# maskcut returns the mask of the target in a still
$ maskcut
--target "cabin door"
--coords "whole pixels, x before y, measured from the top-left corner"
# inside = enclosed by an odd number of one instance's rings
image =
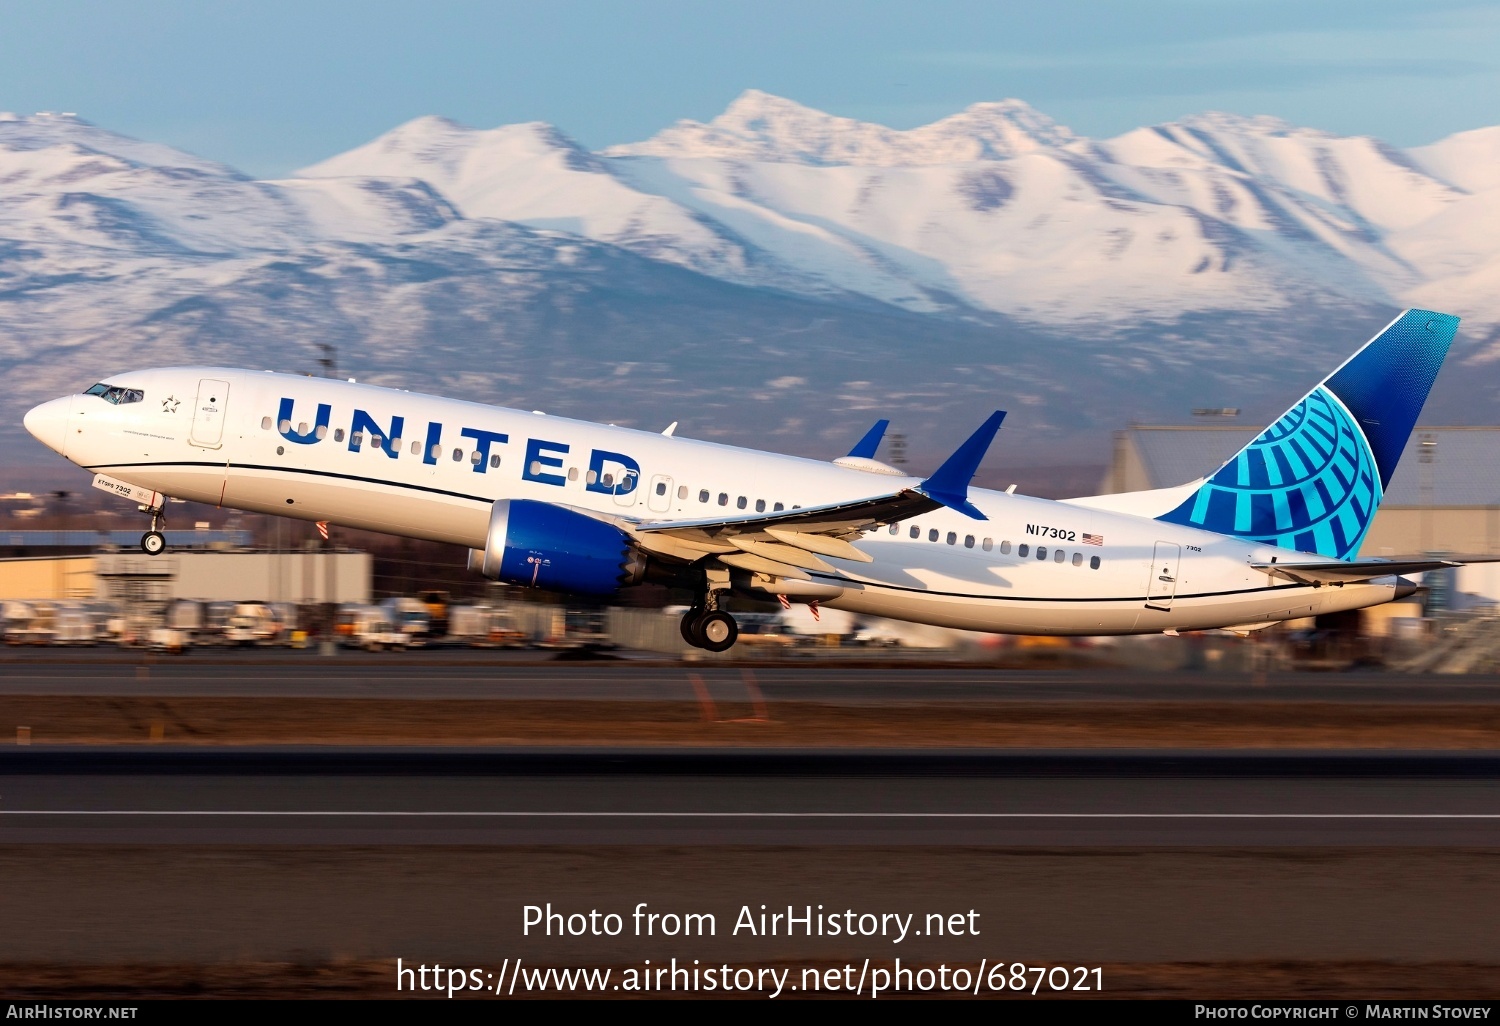
[[[190,438],[191,444],[205,448],[219,448],[222,443],[222,435],[227,406],[229,382],[217,379],[200,379],[194,408]]]
[[[1146,604],[1148,608],[1170,611],[1175,594],[1179,569],[1181,547],[1177,543],[1155,542],[1153,558],[1148,579]]]

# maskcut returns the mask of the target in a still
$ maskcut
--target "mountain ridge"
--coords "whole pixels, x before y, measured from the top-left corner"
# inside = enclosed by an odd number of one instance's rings
[[[59,115],[0,118],[0,365],[17,385],[0,403],[11,432],[26,405],[116,369],[169,362],[256,361],[287,370],[314,365],[319,343],[338,344],[344,365],[366,379],[499,402],[650,425],[666,401],[680,417],[698,410],[703,437],[774,440],[780,449],[818,454],[877,412],[925,432],[1001,404],[1018,409],[1006,429],[1030,454],[1098,461],[1110,424],[1167,420],[1191,406],[1235,405],[1273,415],[1284,407],[1284,378],[1318,377],[1404,304],[1459,312],[1472,347],[1454,351],[1453,415],[1478,417],[1500,394],[1500,208],[1500,128],[1472,130],[1411,151],[1267,118],[1210,112],[1100,140],[1085,138],[1017,100],[981,103],[917,129],[890,130],[752,91],[708,123],[680,122],[642,143],[591,152],[544,121],[479,130],[430,114],[279,180],[256,180],[228,166]]]

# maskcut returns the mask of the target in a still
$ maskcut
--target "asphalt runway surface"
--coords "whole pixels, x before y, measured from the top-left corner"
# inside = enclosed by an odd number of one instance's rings
[[[1412,676],[1383,673],[1272,673],[1261,682],[1244,673],[1181,673],[1109,668],[1055,670],[889,665],[854,667],[818,664],[745,668],[683,664],[643,666],[621,661],[535,663],[509,659],[458,662],[449,652],[397,657],[400,661],[341,657],[324,661],[310,653],[271,653],[248,656],[229,651],[195,654],[188,659],[63,651],[38,655],[11,653],[0,664],[0,695],[150,695],[163,696],[695,701],[695,675],[717,699],[743,700],[750,680],[768,700],[891,705],[1017,701],[1198,702],[1204,701],[1500,704],[1500,676]]]
[[[1005,847],[1232,846],[1417,846],[1492,847],[1500,845],[1500,755],[1443,753],[961,752],[607,751],[176,749],[15,748],[0,750],[0,843],[86,844],[661,845],[977,845]]]

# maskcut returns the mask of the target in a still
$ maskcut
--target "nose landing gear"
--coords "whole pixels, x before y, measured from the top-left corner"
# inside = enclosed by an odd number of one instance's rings
[[[151,520],[150,530],[142,535],[140,542],[140,547],[145,554],[153,556],[161,554],[166,548],[166,540],[159,528],[161,523],[163,512],[161,507],[152,507],[142,505],[139,510],[150,514]]]

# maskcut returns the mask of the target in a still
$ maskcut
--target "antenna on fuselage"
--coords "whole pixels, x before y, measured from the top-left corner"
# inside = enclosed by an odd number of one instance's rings
[[[323,354],[317,361],[322,369],[324,377],[333,378],[338,377],[337,366],[337,348],[331,344],[320,342],[319,347]]]

